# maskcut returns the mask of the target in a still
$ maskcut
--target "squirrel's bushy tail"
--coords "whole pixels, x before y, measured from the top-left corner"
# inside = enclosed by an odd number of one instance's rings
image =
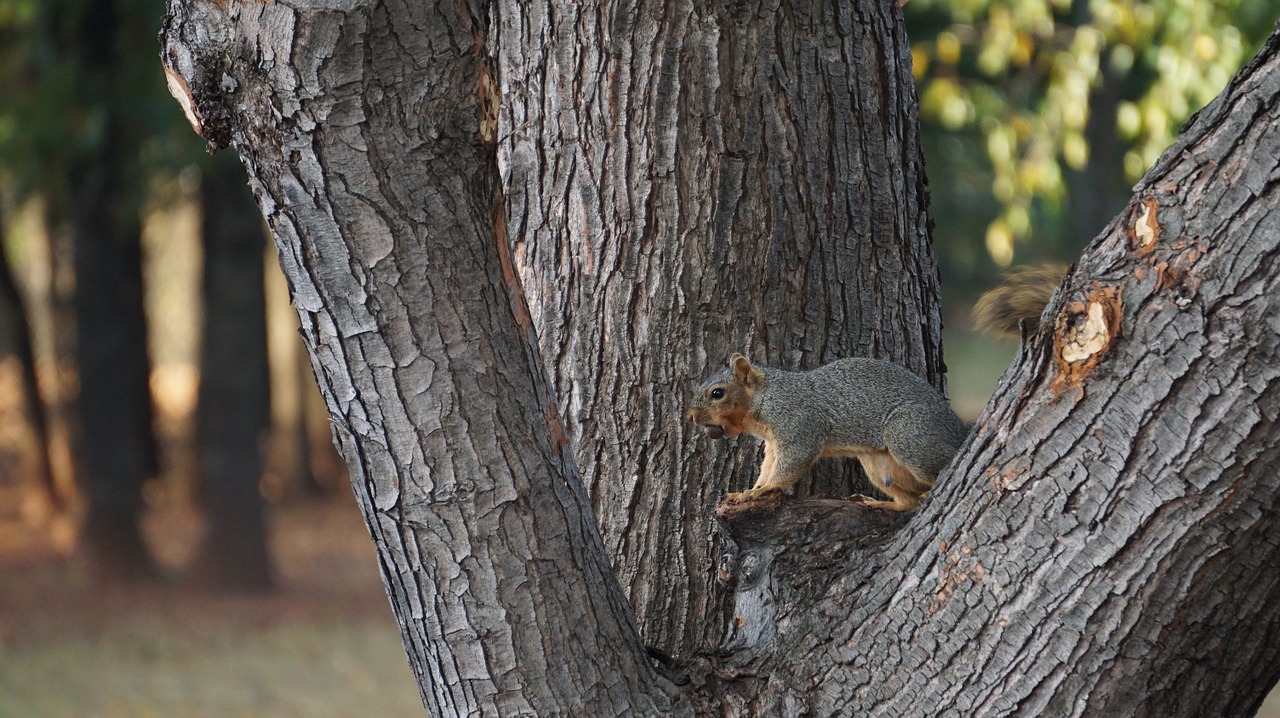
[[[994,335],[1016,338],[1020,336],[1019,322],[1025,320],[1030,333],[1037,331],[1041,314],[1067,272],[1067,265],[1047,263],[1040,265],[1021,267],[1008,272],[999,286],[983,294],[975,304],[972,311],[972,317],[976,326],[981,330]]]

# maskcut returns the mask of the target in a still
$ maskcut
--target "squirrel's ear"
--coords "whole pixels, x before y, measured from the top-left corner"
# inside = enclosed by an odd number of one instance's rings
[[[730,357],[729,364],[731,372],[736,380],[743,385],[748,387],[756,385],[763,376],[759,370],[753,367],[748,359],[741,354],[735,353]]]

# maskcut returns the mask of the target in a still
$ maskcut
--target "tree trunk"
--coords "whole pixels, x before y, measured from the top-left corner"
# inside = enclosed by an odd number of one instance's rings
[[[0,214],[0,326],[7,338],[19,362],[27,416],[37,445],[34,450],[37,470],[53,510],[60,513],[66,510],[67,504],[53,471],[52,446],[49,434],[49,419],[39,385],[32,339],[33,335],[26,306],[18,287],[6,250],[6,229],[3,214]]]
[[[506,205],[506,226],[547,367],[615,569],[633,601],[647,643],[684,656],[714,641],[722,625],[706,619],[723,611],[712,573],[711,509],[722,494],[752,485],[759,455],[750,439],[728,452],[712,445],[683,418],[692,381],[740,350],[774,365],[805,368],[846,356],[875,356],[910,366],[942,389],[938,273],[929,248],[925,190],[909,46],[896,5],[864,0],[853,2],[702,4],[688,2],[552,6],[501,1],[489,45],[497,59],[500,106],[496,129]],[[852,464],[833,464],[799,492],[847,495],[854,491]]]
[[[154,467],[146,331],[142,300],[140,229],[137,219],[121,208],[119,178],[110,171],[115,165],[108,159],[100,169],[88,171],[79,181],[73,213],[76,282],[73,303],[76,315],[76,353],[79,391],[77,401],[79,439],[77,449],[88,507],[81,538],[97,570],[108,576],[131,579],[148,575],[153,571],[138,525],[142,506],[141,486]]]
[[[153,569],[138,526],[142,505],[142,482],[157,471],[142,288],[140,222],[128,193],[130,187],[124,161],[130,129],[121,119],[113,74],[120,62],[117,34],[120,19],[113,2],[94,3],[79,19],[83,101],[102,121],[104,139],[91,155],[78,158],[70,178],[75,272],[76,354],[78,383],[79,457],[88,507],[82,537],[97,570],[108,576],[131,578],[149,575]]]
[[[264,589],[271,583],[263,500],[259,487],[263,476],[263,449],[270,417],[263,262],[263,230],[241,167],[231,157],[214,158],[202,184],[205,316],[196,424],[200,496],[209,527],[194,566],[196,579],[223,588]]]
[[[698,516],[738,465],[696,458],[680,431],[675,368],[692,373],[747,341],[779,363],[804,364],[843,351],[841,323],[927,351],[937,343],[933,266],[914,252],[924,250],[914,142],[892,143],[896,157],[868,151],[874,121],[840,122],[843,108],[906,108],[900,136],[915,136],[913,100],[888,88],[910,58],[893,4],[727,8],[714,17],[677,3],[579,14],[576,8],[378,5],[320,9],[172,1],[164,33],[166,65],[198,131],[215,147],[236,143],[275,235],[310,350],[427,706],[434,714],[697,713],[724,715],[1233,715],[1255,706],[1276,677],[1277,542],[1271,538],[1277,485],[1277,228],[1265,218],[1275,199],[1277,45],[1142,186],[1152,211],[1127,210],[1084,259],[1038,340],[1025,352],[953,468],[916,515],[887,515],[843,501],[772,499],[719,513],[733,545],[718,573],[735,587],[723,650],[660,672],[649,664],[591,515],[573,455],[583,456],[605,524],[624,502],[609,540],[631,589],[649,612],[691,596],[688,616],[650,616],[664,645],[683,646],[706,625],[722,626],[700,586]],[[651,476],[670,476],[691,499],[673,513],[648,500]],[[901,203],[832,211],[887,185]],[[823,244],[857,232],[832,217],[876,221],[864,243]],[[660,544],[689,577],[650,570]],[[816,86],[862,98],[842,105],[796,89]],[[824,262],[856,267],[828,282]]]

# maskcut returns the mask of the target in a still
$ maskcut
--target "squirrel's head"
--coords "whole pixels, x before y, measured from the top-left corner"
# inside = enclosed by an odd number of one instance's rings
[[[765,375],[744,356],[736,353],[730,357],[728,368],[717,372],[700,385],[688,414],[689,420],[701,426],[708,437],[715,439],[734,436],[749,430],[749,424],[752,420],[751,409],[755,393],[763,386]]]

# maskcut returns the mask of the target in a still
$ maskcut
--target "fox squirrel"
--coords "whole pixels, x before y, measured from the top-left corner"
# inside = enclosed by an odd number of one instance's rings
[[[727,367],[704,381],[687,416],[713,440],[748,432],[764,440],[765,452],[758,479],[753,488],[736,496],[751,499],[771,490],[790,488],[821,457],[856,457],[874,487],[893,500],[884,502],[863,497],[865,505],[901,511],[913,511],[968,435],[969,427],[954,414],[945,398],[922,378],[891,362],[862,358],[843,359],[809,371],[796,372],[753,365],[744,355],[734,353]],[[1048,264],[1019,268],[1007,274],[1001,285],[983,295],[972,309],[976,326],[990,334],[1018,337],[1024,320],[1032,333],[1038,329],[1039,318],[1068,269],[1064,265]]]
[[[708,437],[718,439],[748,432],[764,440],[765,452],[758,480],[741,498],[756,498],[769,490],[790,488],[820,457],[855,457],[876,489],[891,498],[891,502],[863,498],[865,505],[901,511],[915,510],[921,496],[931,488],[939,471],[949,463],[968,434],[969,427],[954,414],[945,398],[927,382],[906,369],[886,361],[863,358],[843,359],[809,371],[790,371],[754,365],[742,354],[731,355],[728,368],[710,377],[700,387],[687,418],[701,426]]]

